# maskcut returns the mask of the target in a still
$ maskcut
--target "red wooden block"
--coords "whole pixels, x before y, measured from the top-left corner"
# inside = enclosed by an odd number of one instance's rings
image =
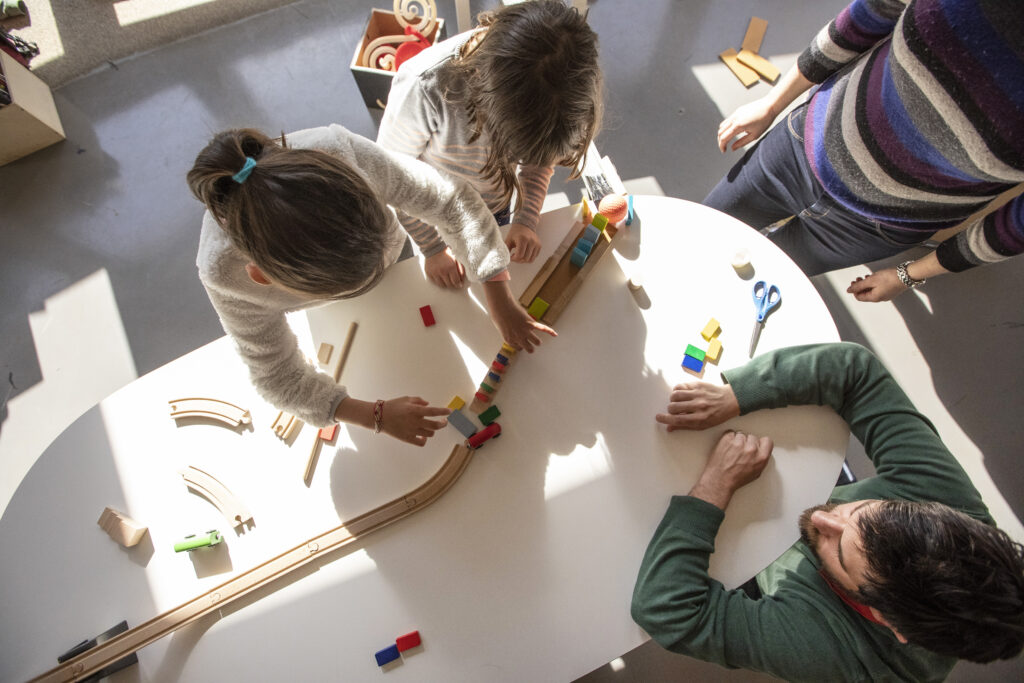
[[[435,324],[435,320],[430,306],[426,305],[419,309],[424,325],[428,327]]]
[[[482,391],[475,392],[475,397],[479,400],[485,403],[489,403],[491,401],[491,397]]]
[[[499,374],[503,374],[506,370],[507,366],[502,364],[495,360],[492,364],[491,369],[495,372]]]
[[[336,423],[328,427],[321,428],[319,432],[319,438],[324,441],[329,442],[335,438],[337,431],[339,425]]]
[[[421,643],[421,637],[417,630],[401,636],[396,639],[396,644],[400,652],[403,652],[407,650],[420,645]]]

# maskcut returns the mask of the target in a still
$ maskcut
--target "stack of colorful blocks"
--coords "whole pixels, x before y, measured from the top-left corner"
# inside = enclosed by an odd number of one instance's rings
[[[699,375],[704,369],[705,362],[718,363],[722,349],[722,345],[717,335],[721,332],[720,323],[712,317],[701,332],[702,337],[709,342],[707,350],[703,350],[691,344],[688,345],[682,363],[682,367],[687,370]]]
[[[383,666],[398,659],[401,653],[418,646],[422,643],[420,635],[417,630],[397,638],[396,643],[375,653],[375,658],[378,666]]]
[[[601,234],[604,230],[608,223],[608,219],[600,213],[596,213],[593,218],[574,248],[570,256],[570,262],[574,265],[582,268]]]

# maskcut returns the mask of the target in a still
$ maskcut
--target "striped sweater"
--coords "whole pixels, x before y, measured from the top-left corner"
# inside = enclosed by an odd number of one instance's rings
[[[1024,3],[1016,0],[855,0],[815,37],[815,41],[799,56],[798,69],[809,81],[822,84],[810,101],[805,127],[805,151],[813,172],[827,193],[849,209],[885,225],[926,234],[958,224],[1003,191],[1024,181]],[[1024,197],[1019,197],[942,243],[936,252],[941,266],[954,272],[1024,253]]]
[[[481,172],[491,148],[486,133],[470,144],[473,128],[464,110],[459,106],[445,100],[438,83],[438,72],[475,32],[466,32],[430,47],[404,63],[394,77],[384,115],[380,125],[377,142],[386,149],[411,156],[464,180],[477,190],[490,210],[496,214],[507,208],[504,193],[494,180],[482,178]],[[515,214],[513,221],[535,230],[553,168],[522,164],[519,170],[519,178],[523,191],[521,207]],[[445,246],[432,226],[400,212],[399,219],[426,257],[442,250]]]

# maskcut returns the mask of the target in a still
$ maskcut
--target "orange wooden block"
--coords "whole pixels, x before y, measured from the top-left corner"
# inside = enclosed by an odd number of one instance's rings
[[[763,19],[756,17],[751,17],[748,27],[741,46],[741,50],[746,50],[755,53],[759,53],[767,27],[767,22]]]
[[[781,72],[766,59],[755,53],[745,50],[741,50],[736,57],[740,63],[752,69],[767,81],[773,84],[779,79]]]
[[[748,88],[758,82],[759,78],[757,72],[740,63],[738,59],[736,50],[730,48],[720,53],[719,57],[741,82],[744,86]]]

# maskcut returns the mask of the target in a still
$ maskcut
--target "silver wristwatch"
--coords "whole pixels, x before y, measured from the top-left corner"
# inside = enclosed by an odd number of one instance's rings
[[[899,264],[896,268],[897,275],[902,283],[908,288],[914,288],[925,283],[927,280],[917,280],[913,278],[908,274],[907,269],[908,265],[914,261],[906,261]]]

